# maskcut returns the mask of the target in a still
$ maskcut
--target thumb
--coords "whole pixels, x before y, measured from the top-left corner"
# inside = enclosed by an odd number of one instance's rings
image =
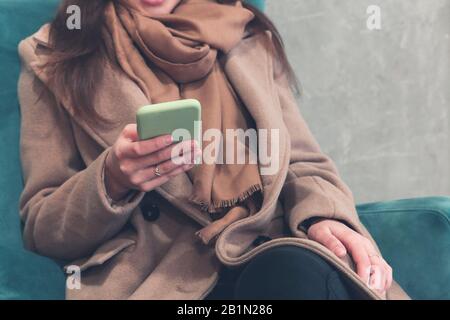
[[[139,139],[138,133],[137,130],[137,125],[135,124],[129,124],[125,126],[122,132],[123,137],[133,142],[138,141]]]

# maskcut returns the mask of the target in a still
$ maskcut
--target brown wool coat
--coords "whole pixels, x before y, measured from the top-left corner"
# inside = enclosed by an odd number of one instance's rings
[[[36,74],[36,66],[43,62],[47,51],[48,24],[35,34],[22,41],[19,46],[22,68],[19,84],[19,96],[22,115],[21,138],[21,153],[25,187],[20,200],[20,211],[24,226],[24,241],[27,248],[45,256],[64,260],[81,267],[82,290],[67,290],[67,299],[203,299],[217,282],[220,265],[237,266],[271,247],[289,244],[309,249],[334,264],[342,273],[347,282],[359,293],[361,298],[382,299],[360,281],[353,269],[350,257],[339,259],[325,247],[309,239],[300,225],[305,219],[315,216],[344,220],[361,234],[371,237],[358,219],[351,192],[341,179],[331,159],[322,153],[301,115],[286,80],[279,71],[280,67],[267,50],[272,35],[268,32],[243,39],[225,58],[225,73],[260,128],[280,130],[279,149],[279,169],[275,175],[263,176],[264,198],[262,209],[255,215],[232,224],[221,234],[214,246],[205,246],[193,235],[197,230],[211,222],[209,217],[187,201],[192,185],[186,174],[179,175],[152,193],[137,193],[125,203],[112,203],[106,195],[102,177],[105,157],[125,124],[135,123],[135,113],[138,107],[150,103],[137,86],[122,73],[111,67],[106,69],[104,82],[94,103],[100,114],[119,120],[121,125],[113,129],[92,126],[74,116],[68,104],[58,107],[53,96],[44,85],[45,79]],[[144,196],[159,206],[162,215],[155,222],[144,219],[139,205]],[[387,295],[387,299],[409,298],[395,282]],[[252,242],[260,235],[266,235],[274,239],[257,246]],[[37,98],[43,88],[45,93],[38,102]]]

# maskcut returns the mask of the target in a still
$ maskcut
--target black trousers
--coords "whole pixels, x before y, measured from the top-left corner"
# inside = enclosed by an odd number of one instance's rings
[[[342,300],[352,299],[351,291],[347,289],[338,272],[335,268],[321,257],[310,251],[296,246],[287,245],[273,248],[262,253],[244,265],[236,269],[224,267],[220,272],[218,283],[205,299],[210,300],[231,300],[235,299],[242,300]]]

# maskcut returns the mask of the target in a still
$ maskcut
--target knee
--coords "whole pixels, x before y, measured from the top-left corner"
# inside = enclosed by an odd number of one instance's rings
[[[279,277],[289,274],[289,275],[296,274],[302,271],[301,274],[305,274],[313,272],[316,273],[325,274],[335,269],[332,266],[320,256],[309,250],[301,247],[287,245],[285,246],[281,246],[270,249],[258,255],[249,262],[246,269],[255,271],[255,274],[263,274],[264,276],[268,276],[276,274]]]
[[[334,267],[318,255],[309,250],[300,247],[292,246],[280,246],[266,251],[257,256],[248,263],[241,273],[236,285],[236,298],[241,299],[329,299],[337,294],[344,299],[346,291],[337,271]]]

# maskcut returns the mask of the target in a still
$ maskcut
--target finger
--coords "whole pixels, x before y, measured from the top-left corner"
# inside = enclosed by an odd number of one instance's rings
[[[385,261],[387,268],[387,275],[386,290],[387,290],[392,286],[393,278],[393,271],[391,266],[386,262]]]
[[[130,141],[134,142],[139,140],[137,129],[137,125],[135,124],[129,124],[125,126],[122,132],[122,136],[129,141]]]
[[[367,246],[368,240],[358,233],[344,225],[341,227],[334,227],[331,231],[344,245],[350,253],[356,265],[356,269],[357,273],[366,285],[369,285],[369,283],[371,268],[370,269],[371,264],[366,246]]]
[[[383,268],[385,276],[384,280],[383,287],[384,290],[388,290],[391,286],[392,282],[392,269],[386,261],[381,257],[381,267]]]
[[[351,234],[355,231],[349,230],[350,235],[347,234],[346,236],[339,238],[343,243],[347,249],[350,253],[356,265],[357,273],[366,285],[370,284],[369,283],[371,261],[370,263],[369,255],[365,247],[362,243],[361,239],[363,237],[355,237]]]
[[[167,174],[157,178],[151,180],[140,185],[140,190],[146,192],[150,191],[166,183],[167,182],[173,177],[189,170],[194,166],[193,164],[189,164],[187,165],[181,166]]]
[[[368,239],[364,243],[367,251],[369,252],[369,255],[372,265],[376,272],[371,278],[371,288],[383,292],[388,288],[389,277],[392,277],[392,274],[390,270],[389,271],[390,267],[383,258],[377,251],[373,243]]]
[[[385,267],[382,260],[379,256],[375,255],[370,257],[371,263],[371,272],[370,277],[369,288],[382,292],[385,290],[386,280],[386,272]]]
[[[148,140],[132,142],[124,143],[121,147],[120,151],[125,157],[134,158],[140,157],[156,152],[165,148],[173,143],[172,135],[163,135]]]
[[[166,175],[167,176],[162,176],[155,179],[153,179],[140,185],[140,190],[146,192],[148,192],[152,190],[169,181],[170,179],[170,177]]]
[[[197,145],[194,141],[183,141],[183,142],[169,146],[161,150],[139,158],[133,158],[130,165],[130,172],[137,171],[143,169],[147,167],[153,166],[166,161],[172,158],[173,154],[172,155],[173,150],[177,145],[181,145],[181,153],[178,154],[178,156],[189,153],[197,155],[201,152]]]
[[[368,284],[370,277],[370,271],[371,273],[370,266],[371,268],[370,260],[368,256],[367,251],[361,246],[357,244],[353,244],[351,249],[350,247],[350,250],[351,254],[356,264],[357,268],[357,272],[358,274],[365,284]]]
[[[163,176],[168,174],[172,171],[187,164],[191,164],[194,162],[189,158],[193,157],[189,154],[186,154],[176,158],[168,160],[158,165],[159,171],[159,175],[156,174],[156,166],[151,166],[144,169],[140,170],[133,174],[130,178],[130,182],[135,185],[139,185],[149,180],[158,178],[159,176]]]
[[[339,257],[344,257],[347,252],[345,247],[340,240],[333,235],[329,229],[324,227],[324,229],[317,232],[315,238],[316,241],[322,244],[334,253]]]
[[[193,164],[188,164],[181,166],[174,170],[173,170],[166,175],[170,178],[171,178],[185,172],[190,170],[191,169],[196,165]]]

